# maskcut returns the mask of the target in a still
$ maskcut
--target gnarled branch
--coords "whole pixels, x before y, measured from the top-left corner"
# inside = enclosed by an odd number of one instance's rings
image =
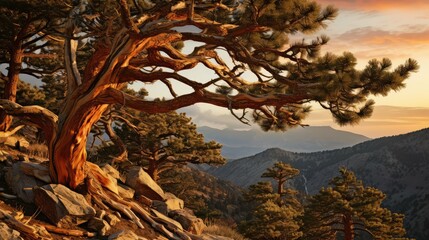
[[[57,124],[58,116],[47,109],[39,106],[22,106],[18,104],[8,100],[0,99],[0,109],[5,110],[6,114],[20,118],[43,130],[45,132],[48,143],[55,136],[58,130]]]

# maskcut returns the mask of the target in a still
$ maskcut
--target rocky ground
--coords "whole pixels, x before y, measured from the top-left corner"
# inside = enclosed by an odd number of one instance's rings
[[[150,239],[195,239],[208,240],[213,239],[226,240],[231,238],[210,235],[203,232],[206,225],[188,209],[183,201],[172,194],[163,191],[141,167],[135,167],[124,173],[120,173],[113,167],[109,165],[98,166],[94,164],[93,168],[100,169],[99,174],[106,176],[114,183],[106,190],[98,195],[93,193],[99,190],[80,189],[77,193],[64,186],[51,183],[48,173],[48,163],[45,154],[37,154],[28,149],[32,147],[23,139],[9,137],[0,142],[0,236],[6,239]]]

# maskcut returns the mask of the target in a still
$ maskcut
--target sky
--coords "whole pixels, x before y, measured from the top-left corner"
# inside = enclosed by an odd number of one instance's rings
[[[362,69],[369,60],[375,58],[380,59],[386,57],[391,59],[394,67],[405,62],[409,57],[418,61],[420,68],[418,72],[413,74],[406,82],[406,87],[398,92],[392,92],[386,97],[372,97],[377,103],[372,117],[354,126],[340,127],[334,123],[330,114],[316,106],[313,107],[313,111],[304,123],[313,126],[330,126],[336,129],[358,133],[373,138],[402,134],[429,127],[429,0],[315,0],[323,6],[332,5],[339,9],[339,14],[337,18],[329,23],[327,28],[315,34],[324,34],[330,36],[330,42],[321,50],[341,54],[346,50],[351,52],[358,58],[358,68]],[[198,126],[207,126],[219,128],[226,128],[245,129],[250,127],[241,123],[230,114],[229,110],[205,104],[197,104],[177,111],[187,113]],[[145,86],[154,97],[160,97],[169,90],[163,86]],[[192,69],[193,78],[197,77],[212,78],[217,77],[202,69],[198,70]],[[191,90],[183,88],[177,92]],[[308,40],[312,40],[312,36],[308,36]],[[258,128],[254,123],[251,127]],[[134,86],[138,88],[143,86]]]
[[[413,74],[406,82],[406,88],[396,92],[392,92],[386,97],[372,97],[377,103],[372,117],[355,126],[340,127],[334,123],[329,113],[316,107],[305,122],[313,126],[331,126],[336,129],[354,132],[373,138],[401,134],[429,127],[429,0],[317,0],[322,6],[333,5],[339,9],[339,15],[335,20],[329,23],[327,28],[316,34],[327,34],[331,40],[322,50],[340,54],[347,50],[351,52],[358,58],[358,68],[362,69],[368,61],[375,58],[380,59],[386,57],[391,59],[394,67],[405,62],[409,57],[418,61],[420,68],[418,72]],[[229,127],[234,128],[245,128],[246,126],[240,123],[229,114],[227,110],[223,110],[199,104],[184,109],[197,125],[206,125],[219,128]]]

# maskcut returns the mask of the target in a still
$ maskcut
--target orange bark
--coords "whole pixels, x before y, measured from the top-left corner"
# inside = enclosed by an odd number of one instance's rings
[[[145,48],[164,43],[163,41],[171,41],[171,38],[177,38],[177,34],[169,35],[161,34],[151,38],[145,38],[141,39],[128,37],[128,31],[121,31],[118,34],[112,46],[107,50],[105,45],[99,47],[94,54],[87,66],[82,84],[67,95],[66,104],[59,115],[58,130],[57,134],[50,143],[50,175],[53,181],[74,188],[83,183],[87,173],[85,167],[87,156],[86,148],[87,138],[92,126],[100,119],[102,114],[109,105],[99,101],[99,96],[105,93],[105,89],[121,89],[123,85],[120,81],[122,71],[128,66],[130,59],[139,53]]]

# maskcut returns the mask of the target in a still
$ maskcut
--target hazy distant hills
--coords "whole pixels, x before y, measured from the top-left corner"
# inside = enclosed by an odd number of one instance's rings
[[[240,186],[246,187],[261,180],[260,175],[277,161],[286,162],[301,170],[301,174],[294,183],[297,188],[312,194],[328,184],[328,180],[337,174],[339,166],[345,166],[354,171],[358,178],[362,179],[365,185],[375,187],[387,194],[385,205],[394,211],[406,213],[406,226],[411,237],[422,240],[429,239],[429,128],[411,133],[397,136],[381,138],[369,141],[350,147],[336,150],[310,153],[293,153],[276,148],[267,150],[253,156],[240,159],[231,162],[222,167],[209,169],[209,172],[222,179],[231,181]]]
[[[362,135],[356,134],[349,132],[337,130],[327,126],[311,126],[313,127],[296,128],[283,132],[264,132],[258,129],[242,131],[227,129],[221,130],[208,127],[201,127],[197,130],[204,135],[206,140],[215,140],[223,144],[222,154],[229,159],[235,159],[255,154],[263,151],[269,148],[275,147],[294,152],[311,152],[334,149],[350,146],[369,140],[369,138]]]

